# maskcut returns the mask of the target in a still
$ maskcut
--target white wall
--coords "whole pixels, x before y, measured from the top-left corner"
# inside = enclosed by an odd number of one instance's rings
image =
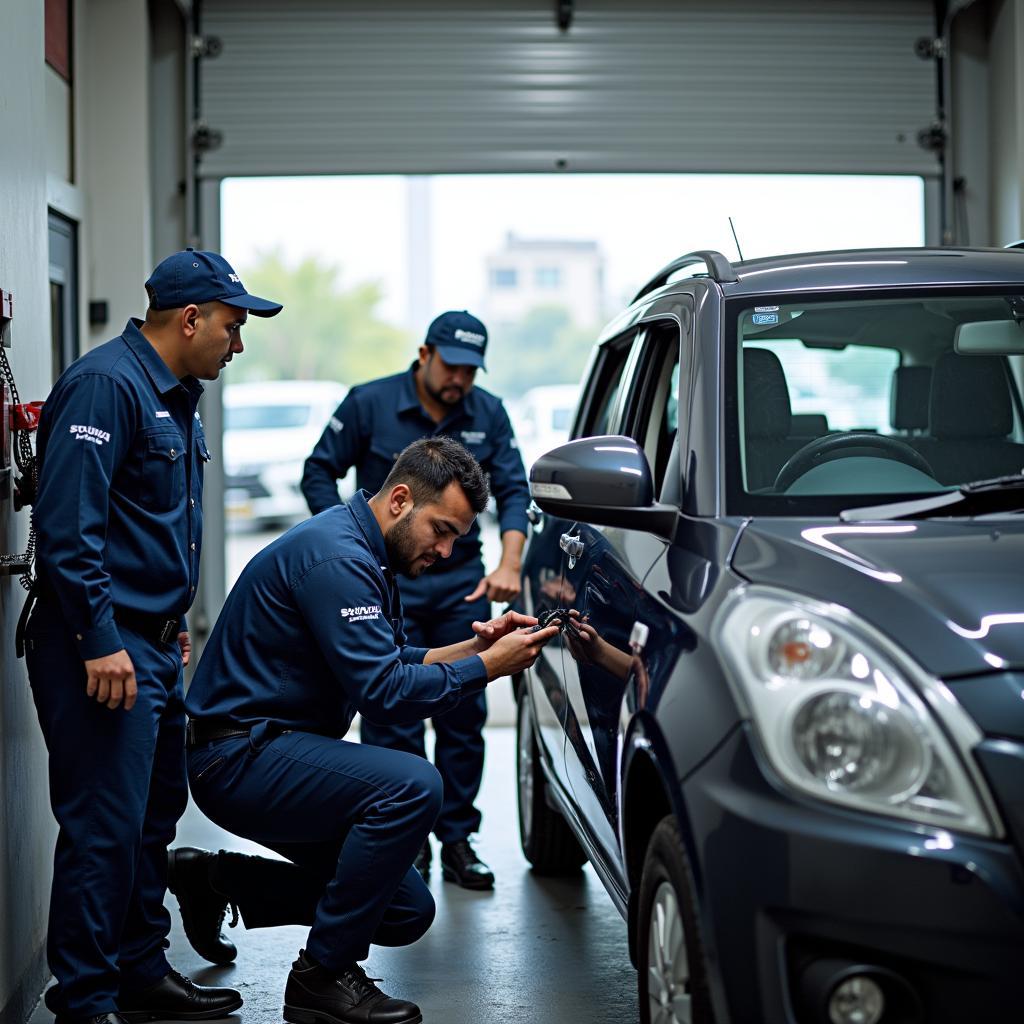
[[[992,6],[990,29],[990,72],[989,76],[992,202],[992,244],[1004,245],[1024,238],[1024,208],[1021,203],[1024,186],[1024,73],[1024,0],[997,0]]]
[[[120,333],[129,317],[143,315],[147,303],[143,284],[152,269],[149,94],[149,24],[146,0],[87,0],[84,17],[78,26],[82,51],[88,56],[78,70],[77,89],[82,166],[80,185],[86,197],[85,214],[89,229],[82,258],[83,284],[88,298],[108,301],[110,321],[104,326],[88,329],[86,348],[99,344]]]
[[[0,287],[14,295],[13,347],[7,351],[23,400],[44,398],[49,388],[50,342],[48,287],[47,175],[44,44],[42,3],[37,0],[5,0],[0,46],[0,264]],[[54,828],[47,800],[46,758],[23,666],[14,655],[14,627],[25,596],[15,577],[0,576],[0,1021],[21,1021],[34,1003],[45,978],[43,954]],[[14,513],[11,500],[0,501],[0,550],[24,551],[27,537],[28,514]]]

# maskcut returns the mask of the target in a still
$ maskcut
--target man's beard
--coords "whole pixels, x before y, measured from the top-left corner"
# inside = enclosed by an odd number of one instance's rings
[[[465,392],[460,386],[456,385],[447,386],[443,389],[435,389],[424,381],[424,387],[430,397],[439,403],[443,405],[451,407],[457,405],[465,396]],[[454,393],[454,397],[450,396]]]
[[[394,573],[404,575],[410,578],[416,578],[427,568],[425,564],[413,572],[413,566],[418,558],[412,533],[412,519],[419,513],[415,511],[393,526],[384,537],[385,545],[389,566]]]

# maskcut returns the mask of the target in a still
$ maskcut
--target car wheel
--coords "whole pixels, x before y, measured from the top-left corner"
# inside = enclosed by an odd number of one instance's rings
[[[714,1024],[711,1004],[706,962],[697,919],[692,874],[675,818],[668,815],[656,827],[648,847],[641,880],[637,939],[639,1003],[642,1024]]]
[[[532,706],[524,685],[519,690],[517,706],[517,788],[521,845],[524,855],[536,872],[544,874],[567,874],[577,872],[587,858],[561,814],[549,806],[546,796],[547,783],[540,763],[536,739],[534,734]]]

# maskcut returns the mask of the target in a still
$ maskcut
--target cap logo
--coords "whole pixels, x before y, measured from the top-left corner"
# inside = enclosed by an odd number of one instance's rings
[[[229,273],[228,276],[231,282],[241,284],[240,279],[238,275],[233,273]]]
[[[456,329],[453,334],[454,340],[461,341],[479,347],[483,346],[486,340],[484,336],[477,333],[468,331],[461,329]]]

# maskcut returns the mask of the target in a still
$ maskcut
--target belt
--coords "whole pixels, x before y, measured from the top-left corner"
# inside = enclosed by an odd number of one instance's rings
[[[170,643],[175,640],[180,630],[181,616],[167,617],[142,613],[122,606],[117,606],[114,610],[115,621],[132,629],[148,639],[158,640],[165,643]]]
[[[193,749],[219,739],[241,736],[248,736],[252,729],[238,726],[229,726],[220,721],[213,719],[196,719],[190,718],[187,723],[186,736],[186,749]]]

